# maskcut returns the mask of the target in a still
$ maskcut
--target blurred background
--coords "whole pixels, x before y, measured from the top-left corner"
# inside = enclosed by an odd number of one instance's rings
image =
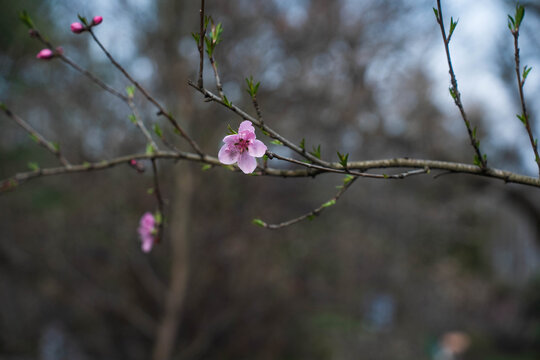
[[[460,175],[412,177],[402,181],[359,180],[340,202],[313,221],[272,232],[252,225],[253,217],[277,223],[310,211],[333,196],[343,177],[326,175],[311,179],[255,178],[217,168],[202,172],[200,164],[160,161],[160,176],[169,221],[164,241],[148,255],[142,253],[136,231],[141,214],[156,210],[156,199],[146,191],[153,186],[151,171],[140,175],[126,164],[106,171],[36,179],[0,197],[0,359],[341,359],[485,359],[530,360],[540,358],[540,196],[537,189]],[[216,54],[227,98],[253,113],[243,78],[252,75],[261,82],[258,98],[266,121],[287,138],[310,147],[321,144],[323,158],[336,161],[335,151],[348,152],[352,160],[406,156],[472,163],[473,156],[462,121],[448,93],[449,80],[440,33],[433,14],[434,1],[382,0],[234,0],[207,2],[207,12],[224,25],[224,36]],[[91,1],[1,1],[0,21],[0,99],[52,141],[59,141],[65,155],[75,164],[145,151],[145,140],[129,120],[129,108],[58,61],[37,61],[34,56],[41,48],[18,20],[18,12],[26,8],[39,29],[71,58],[121,91],[128,85],[86,34],[74,35],[68,29],[78,14],[105,18],[95,32],[112,54],[181,121],[207,152],[216,155],[229,123],[235,129],[241,121],[222,107],[204,101],[186,82],[197,77],[198,53],[190,32],[198,30],[198,1],[148,0]],[[466,111],[478,129],[490,165],[534,176],[538,173],[524,129],[515,117],[519,107],[513,61],[513,40],[506,23],[516,4],[510,1],[443,2],[444,16],[461,19],[450,45]],[[27,134],[6,116],[0,116],[0,179],[28,169],[26,163],[37,162],[41,167],[56,166],[55,159],[30,140]],[[537,136],[539,132],[540,5],[534,0],[522,2],[527,9],[521,36],[522,63],[533,67],[525,88]],[[140,97],[136,99],[148,127],[157,121],[180,148],[189,149]],[[207,63],[204,84],[214,89],[213,76]],[[270,145],[272,151],[291,156],[285,148]]]

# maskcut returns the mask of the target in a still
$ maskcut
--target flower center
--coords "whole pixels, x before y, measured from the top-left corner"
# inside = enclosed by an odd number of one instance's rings
[[[249,140],[241,139],[239,141],[234,144],[237,149],[240,153],[242,153],[247,150],[250,143],[250,141]]]

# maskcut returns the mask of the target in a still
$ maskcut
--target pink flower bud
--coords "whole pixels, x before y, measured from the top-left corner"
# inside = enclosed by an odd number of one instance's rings
[[[85,29],[83,25],[80,23],[76,22],[71,24],[71,31],[74,33],[78,34],[84,31]]]
[[[92,24],[95,25],[99,25],[103,20],[104,19],[100,16],[95,16],[93,19],[93,20]]]
[[[45,48],[47,49],[42,49],[36,56],[36,58],[46,60],[52,59],[54,57],[54,53],[49,49]]]
[[[62,47],[60,46],[58,46],[55,50],[56,54],[61,55],[63,55],[64,51]]]

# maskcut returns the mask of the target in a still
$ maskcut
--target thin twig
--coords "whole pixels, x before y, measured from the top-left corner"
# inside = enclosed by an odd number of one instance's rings
[[[37,131],[29,124],[16,114],[14,113],[8,108],[4,104],[0,104],[0,108],[7,116],[13,120],[27,132],[28,132],[33,139],[39,144],[55,155],[62,164],[67,167],[71,166],[70,162],[63,156],[58,146],[56,146]]]
[[[206,31],[205,22],[205,0],[201,0],[200,17],[200,25],[199,40],[198,47],[200,58],[198,81],[197,83],[199,88],[203,88],[203,76],[204,54],[204,43]]]
[[[311,169],[315,169],[319,170],[323,172],[345,174],[353,175],[356,177],[362,177],[382,179],[403,179],[409,176],[427,173],[431,170],[427,166],[422,169],[419,169],[407,172],[396,174],[379,174],[369,173],[363,172],[353,171],[348,167],[345,169],[337,169],[330,167],[325,167],[313,164],[308,163],[294,159],[286,157],[267,151],[267,155],[270,159],[274,158],[303,166]]]
[[[225,97],[223,90],[223,89],[219,75],[216,62],[213,56],[210,56],[209,59],[214,72],[214,76],[216,81],[216,87],[221,98],[222,99],[226,98]]]
[[[197,144],[183,129],[178,123],[174,116],[165,110],[159,102],[153,97],[122,67],[106,49],[96,36],[91,28],[87,30],[91,35],[94,40],[105,54],[110,61],[143,95],[146,99],[154,105],[158,110],[158,115],[162,115],[166,117],[173,126],[184,139],[188,142],[195,152],[196,152],[203,157],[203,153],[200,148]]]
[[[127,102],[135,118],[135,123],[137,126],[141,131],[147,140],[148,143],[150,143],[154,150],[159,150],[158,146],[157,145],[153,139],[151,135],[142,121],[139,114],[138,110],[133,101],[133,100],[134,99],[128,98]]]
[[[437,0],[438,13],[437,14],[437,21],[440,27],[447,59],[452,86],[450,91],[455,103],[458,108],[463,119],[466,127],[471,144],[475,151],[477,161],[474,161],[483,169],[487,169],[487,160],[481,152],[479,145],[479,142],[476,137],[476,129],[473,130],[465,112],[461,99],[461,95],[458,89],[458,86],[455,74],[453,68],[449,48],[449,44],[450,38],[447,38],[444,26],[443,16],[442,12],[441,1]]]
[[[519,95],[521,104],[523,121],[525,127],[535,156],[535,160],[538,166],[540,177],[540,158],[538,150],[537,143],[534,138],[532,129],[531,128],[529,115],[526,106],[523,87],[524,87],[525,79],[522,79],[520,68],[520,59],[518,42],[519,32],[519,26],[514,29],[510,29],[514,38],[515,60],[515,65],[516,76],[518,84]]]
[[[349,188],[358,178],[354,176],[353,178],[343,184],[340,189],[334,197],[326,202],[315,209],[307,213],[293,219],[283,222],[276,224],[268,224],[263,221],[258,222],[258,224],[268,229],[277,229],[289,226],[299,222],[306,219],[312,219],[317,216],[323,211],[327,208],[334,205],[339,199]]]
[[[158,232],[156,236],[157,242],[159,242],[163,235],[163,231],[165,218],[164,213],[164,202],[161,193],[158,178],[158,172],[156,162],[156,157],[151,159],[152,164],[154,184],[154,194],[158,203],[158,208],[161,215],[161,221],[158,227]]]
[[[184,152],[159,151],[153,154],[132,154],[98,162],[51,168],[38,169],[33,171],[18,173],[9,178],[0,181],[0,193],[13,190],[19,185],[29,180],[47,176],[103,170],[122,164],[128,164],[133,159],[165,159],[184,160],[203,163],[216,166],[229,168],[239,172],[238,168],[230,166],[223,166],[216,157],[205,155],[202,159],[199,154]],[[477,166],[469,164],[432,160],[404,158],[386,159],[349,162],[347,168],[351,170],[358,169],[364,171],[371,169],[396,168],[407,168],[416,169],[423,172],[426,167],[432,170],[440,170],[463,174],[474,175],[501,180],[507,183],[513,183],[540,188],[540,179],[494,168],[482,169]],[[260,171],[256,171],[253,175],[281,177],[285,178],[312,177],[328,172],[322,170],[309,168],[292,170],[269,168]],[[340,165],[334,162],[335,167]]]

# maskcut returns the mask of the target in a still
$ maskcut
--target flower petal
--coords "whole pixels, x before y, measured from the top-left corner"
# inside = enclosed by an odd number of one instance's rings
[[[255,129],[252,124],[251,121],[247,120],[244,120],[240,125],[238,131],[239,133],[243,131],[249,131],[254,133],[255,131]]]
[[[255,139],[248,147],[248,152],[250,156],[257,157],[262,157],[265,153],[267,149],[266,145],[261,141]]]
[[[142,251],[146,253],[150,252],[154,244],[154,238],[151,236],[146,236],[142,238],[142,242],[141,247]]]
[[[228,135],[223,138],[223,142],[224,142],[227,144],[233,144],[239,141],[240,140],[240,136],[236,134],[232,134],[234,135]]]
[[[246,174],[249,174],[253,172],[257,166],[257,163],[254,157],[250,156],[247,152],[243,152],[240,156],[238,160],[238,165],[241,170]]]
[[[255,133],[248,130],[246,130],[239,132],[239,134],[240,138],[245,140],[250,141],[256,138],[256,134]]]
[[[234,147],[230,146],[226,144],[221,147],[221,148],[218,154],[218,158],[220,162],[224,164],[229,165],[236,163],[238,161],[239,153]]]

